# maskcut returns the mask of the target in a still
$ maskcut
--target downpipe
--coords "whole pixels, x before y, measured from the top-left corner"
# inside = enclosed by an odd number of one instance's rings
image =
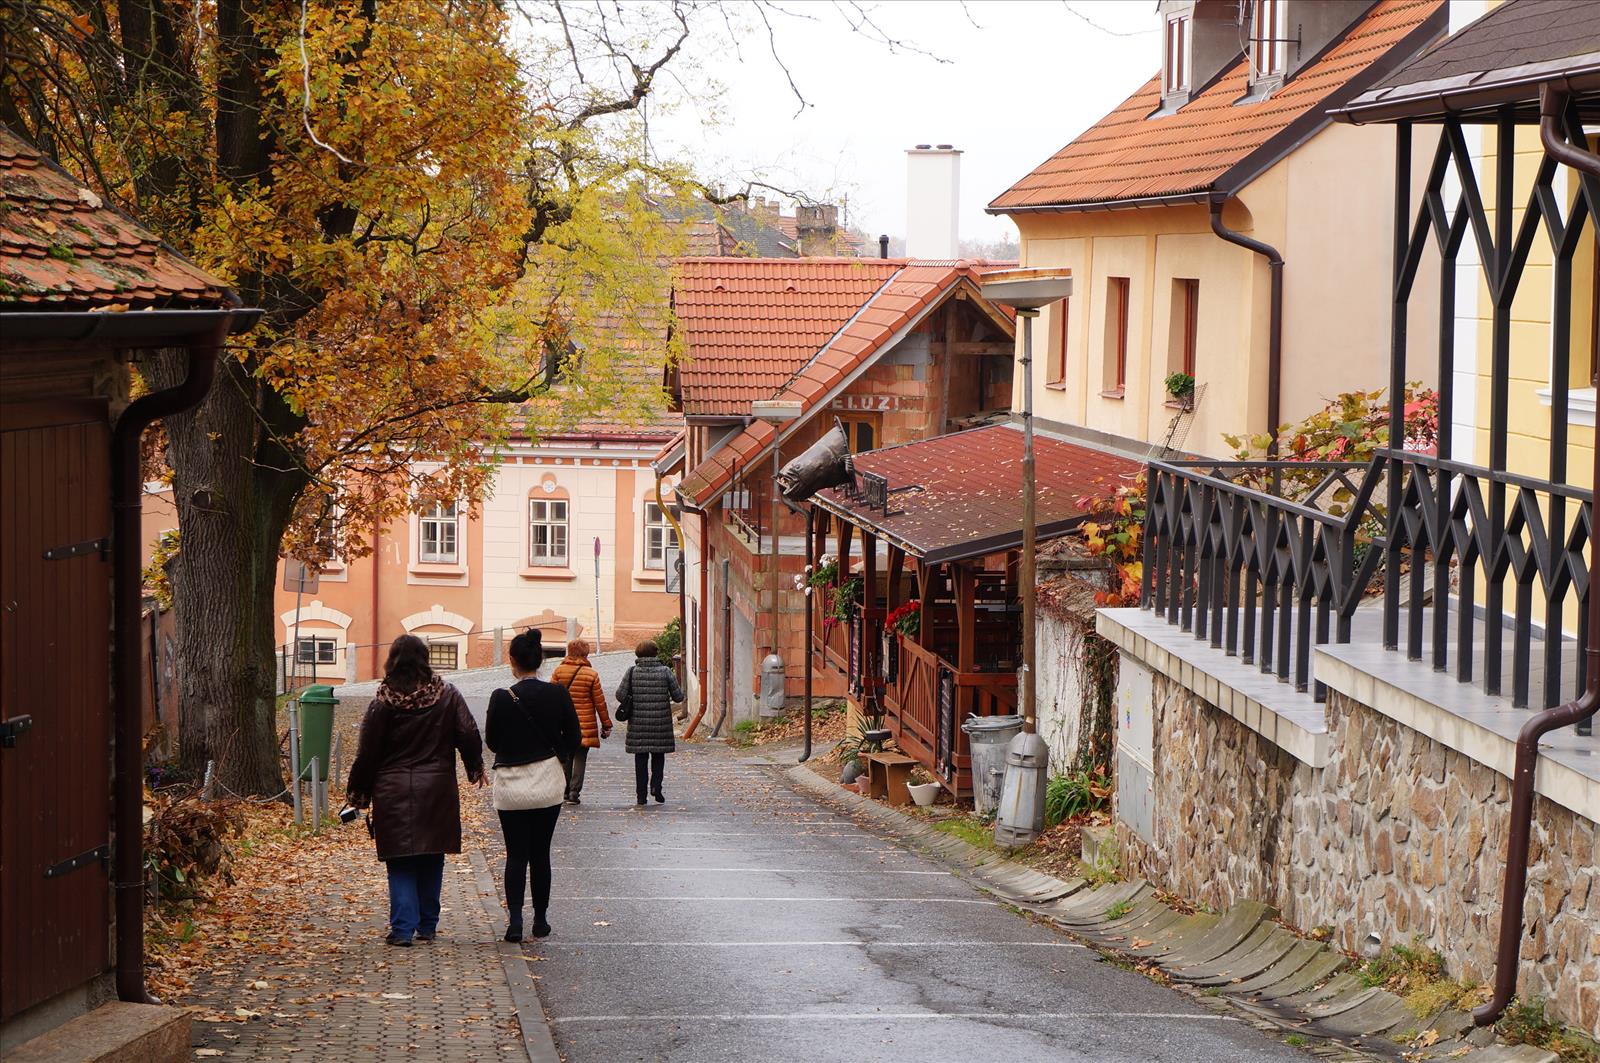
[[[804,659],[804,747],[797,763],[805,763],[813,754],[813,652],[814,616],[813,603],[810,596],[811,590],[808,584],[803,600],[805,614],[803,647]],[[808,579],[815,557],[815,522],[816,510],[814,506],[808,506],[806,513],[805,546],[805,563],[802,570]]]
[[[141,439],[144,431],[158,419],[193,408],[205,397],[214,379],[216,361],[235,316],[224,315],[210,338],[187,347],[187,372],[184,381],[175,387],[142,396],[127,407],[114,425],[111,456],[113,521],[112,534],[113,598],[112,663],[114,682],[114,889],[117,993],[122,1002],[151,1003],[144,977],[143,779],[141,709],[141,519],[142,508]]]
[[[1267,259],[1270,279],[1269,325],[1268,404],[1267,414],[1269,442],[1267,455],[1269,459],[1276,457],[1281,416],[1282,339],[1283,325],[1283,257],[1274,247],[1230,229],[1223,223],[1222,214],[1227,198],[1225,194],[1215,193],[1209,201],[1210,224],[1213,233],[1225,241],[1244,248]]]
[[[1600,706],[1600,545],[1591,542],[1589,618],[1587,656],[1587,689],[1577,700],[1541,712],[1530,718],[1519,733],[1512,786],[1509,834],[1493,995],[1491,1000],[1473,1011],[1474,1022],[1481,1027],[1498,1021],[1515,994],[1522,936],[1539,742],[1550,731],[1592,718]],[[1567,94],[1547,83],[1540,88],[1540,139],[1546,154],[1565,165],[1600,178],[1600,158],[1567,142],[1560,132],[1560,117],[1567,104]],[[1593,513],[1600,514],[1600,447],[1595,448]]]

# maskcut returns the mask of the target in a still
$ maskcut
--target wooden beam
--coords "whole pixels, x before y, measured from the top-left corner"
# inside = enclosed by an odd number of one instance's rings
[[[968,562],[958,562],[953,564],[955,579],[955,593],[958,630],[957,670],[966,674],[975,670],[976,636],[975,585],[974,575]]]
[[[905,552],[903,548],[891,546],[888,556],[888,562],[886,594],[886,610],[891,613],[901,604],[902,570],[905,558]]]
[[[1014,343],[981,342],[955,342],[947,344],[948,354],[970,356],[975,355],[985,355],[1013,357],[1015,349]]]

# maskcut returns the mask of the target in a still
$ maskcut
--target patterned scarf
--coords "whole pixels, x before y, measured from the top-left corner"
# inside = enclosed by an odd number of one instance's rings
[[[435,676],[409,693],[402,693],[391,688],[386,681],[379,685],[375,700],[380,700],[400,710],[413,711],[429,707],[439,701],[443,694],[444,682],[440,677]]]

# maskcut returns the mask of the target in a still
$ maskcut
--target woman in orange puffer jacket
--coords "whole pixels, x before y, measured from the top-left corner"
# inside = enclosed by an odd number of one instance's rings
[[[578,805],[585,775],[588,750],[599,748],[601,740],[610,736],[612,725],[601,681],[588,658],[591,648],[587,642],[575,638],[568,643],[565,657],[552,674],[550,682],[567,689],[576,710],[582,734],[581,744],[571,758],[563,762],[567,776],[566,801]]]

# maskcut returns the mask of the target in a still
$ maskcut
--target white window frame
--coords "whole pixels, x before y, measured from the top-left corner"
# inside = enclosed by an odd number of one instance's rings
[[[1192,37],[1189,14],[1181,14],[1167,18],[1164,37],[1163,92],[1166,96],[1189,92],[1191,73]],[[1175,66],[1178,73],[1174,73]]]
[[[531,567],[568,567],[570,560],[570,499],[530,497],[528,509],[528,562]],[[545,532],[544,543],[540,542],[539,530]],[[560,507],[560,516],[556,517],[556,507]],[[555,553],[558,538],[560,553]]]
[[[317,635],[300,635],[297,640],[295,657],[298,664],[334,665],[337,661],[338,644],[334,638]]]
[[[1285,0],[1252,0],[1252,14],[1250,44],[1251,74],[1252,80],[1283,76],[1287,65],[1286,8]],[[1265,55],[1261,45],[1266,44]]]
[[[670,546],[681,547],[677,534],[667,519],[664,509],[654,501],[646,500],[644,505],[643,528],[644,555],[643,565],[646,570],[665,571],[666,550]],[[652,520],[652,510],[656,516]]]
[[[457,503],[437,503],[418,516],[418,559],[426,564],[458,564],[460,555],[460,509]]]

